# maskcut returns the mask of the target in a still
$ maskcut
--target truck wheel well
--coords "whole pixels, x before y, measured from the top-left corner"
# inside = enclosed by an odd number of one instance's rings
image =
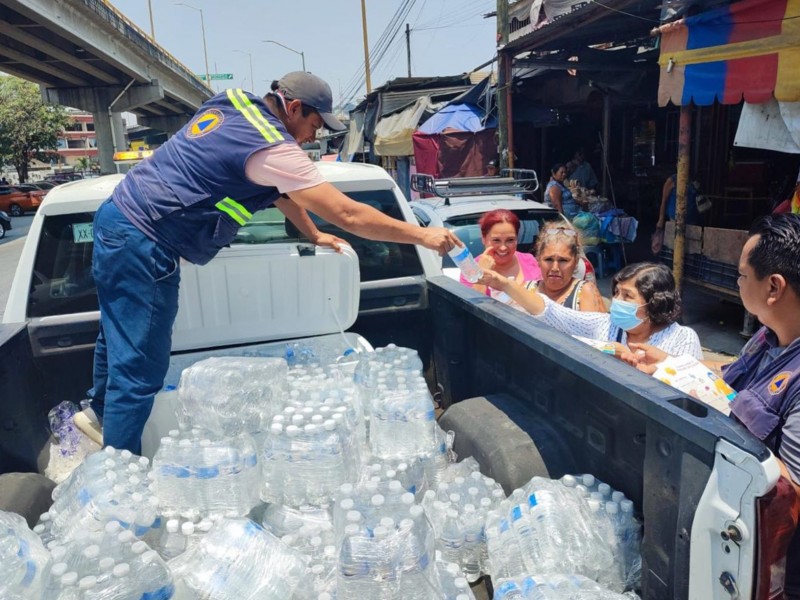
[[[524,431],[508,414],[515,415],[514,406],[522,402],[506,394],[495,394],[472,398],[455,403],[440,417],[439,422],[442,429],[455,432],[454,449],[460,459],[472,456],[478,461],[484,474],[493,478],[509,493],[528,482],[533,476],[548,477],[559,477],[565,473],[576,472],[576,465],[572,453],[554,429],[527,410]],[[526,431],[533,433],[534,440]]]

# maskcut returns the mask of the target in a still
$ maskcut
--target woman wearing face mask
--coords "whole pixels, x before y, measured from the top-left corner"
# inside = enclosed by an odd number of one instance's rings
[[[698,335],[690,328],[679,325],[676,321],[680,313],[680,299],[675,289],[674,279],[671,272],[666,266],[652,263],[637,263],[626,267],[617,273],[612,280],[612,302],[610,314],[573,311],[554,302],[545,296],[533,290],[529,290],[491,271],[485,271],[480,283],[507,293],[512,299],[526,310],[552,327],[569,334],[614,343],[616,357],[628,351],[628,343],[645,343],[658,348],[671,355],[689,354],[700,361],[703,357]]]

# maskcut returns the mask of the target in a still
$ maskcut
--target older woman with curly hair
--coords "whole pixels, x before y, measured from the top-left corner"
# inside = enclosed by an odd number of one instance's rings
[[[562,306],[534,290],[530,290],[487,269],[479,283],[504,292],[527,311],[551,326],[568,334],[614,343],[616,357],[630,351],[626,346],[630,343],[645,343],[658,348],[671,355],[689,354],[699,360],[703,358],[698,336],[691,328],[679,325],[676,320],[680,314],[680,300],[672,273],[666,266],[653,263],[637,263],[623,268],[612,279],[612,301],[610,314],[575,311]]]

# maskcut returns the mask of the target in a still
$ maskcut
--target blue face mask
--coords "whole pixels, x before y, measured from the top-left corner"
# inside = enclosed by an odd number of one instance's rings
[[[637,305],[631,302],[617,299],[612,299],[610,314],[611,323],[616,326],[625,331],[629,331],[641,324],[644,320],[638,317],[636,314],[638,308],[644,305]]]

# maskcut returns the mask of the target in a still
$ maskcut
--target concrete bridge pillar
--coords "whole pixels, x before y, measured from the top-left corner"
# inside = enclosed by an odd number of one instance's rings
[[[103,175],[117,172],[113,159],[114,151],[123,150],[127,147],[121,113],[164,98],[163,87],[155,80],[145,84],[136,84],[129,87],[119,86],[62,88],[42,88],[42,94],[45,101],[87,111],[93,114],[100,167]]]

